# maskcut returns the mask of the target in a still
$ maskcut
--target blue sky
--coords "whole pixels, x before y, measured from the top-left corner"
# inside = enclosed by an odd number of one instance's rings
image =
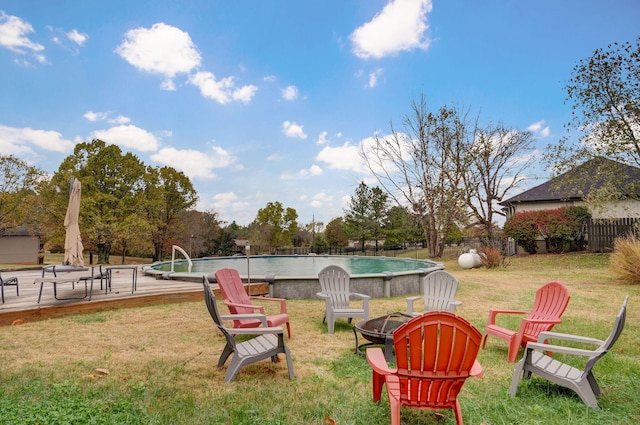
[[[460,0],[188,1],[0,0],[0,152],[17,156],[51,173],[79,142],[100,138],[138,156],[146,165],[169,165],[189,175],[199,195],[198,209],[216,211],[224,221],[247,225],[268,202],[278,201],[297,210],[300,224],[340,217],[360,180],[375,186],[357,154],[359,146],[372,136],[388,134],[391,122],[398,128],[412,101],[424,94],[432,110],[448,104],[466,107],[487,121],[534,132],[539,150],[561,138],[570,115],[563,88],[578,61],[612,42],[634,41],[639,35],[640,2],[634,0],[464,1]],[[549,174],[542,168],[531,168],[522,190],[541,183]]]

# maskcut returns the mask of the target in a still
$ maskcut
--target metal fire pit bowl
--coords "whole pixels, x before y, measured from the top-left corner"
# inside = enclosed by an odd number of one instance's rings
[[[393,361],[393,343],[392,334],[401,324],[414,317],[403,313],[396,312],[365,321],[361,321],[352,326],[356,341],[356,345],[355,354],[364,355],[363,348],[375,345],[385,345],[385,357],[387,361]],[[371,342],[358,345],[358,332],[367,340]]]

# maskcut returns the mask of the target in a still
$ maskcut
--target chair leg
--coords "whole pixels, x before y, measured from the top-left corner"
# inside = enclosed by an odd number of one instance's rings
[[[463,421],[460,404],[459,404],[458,400],[456,400],[454,410],[456,421],[457,425],[463,425]]]
[[[515,366],[513,374],[512,381],[510,388],[510,396],[515,397],[520,380],[521,380],[525,357],[523,357]]]

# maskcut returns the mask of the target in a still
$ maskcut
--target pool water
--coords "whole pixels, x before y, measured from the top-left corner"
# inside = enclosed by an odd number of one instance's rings
[[[389,272],[394,273],[405,272],[434,267],[437,263],[427,260],[419,260],[400,258],[355,256],[301,256],[297,255],[289,256],[261,256],[249,256],[249,262],[245,256],[194,259],[191,272],[199,275],[213,273],[220,268],[235,268],[242,275],[248,275],[248,265],[251,276],[317,276],[320,270],[329,265],[337,265],[348,271],[350,275],[357,275]],[[174,263],[174,271],[180,273],[186,273],[188,269],[188,262],[181,260]],[[163,262],[152,265],[153,270],[171,272],[171,262]]]

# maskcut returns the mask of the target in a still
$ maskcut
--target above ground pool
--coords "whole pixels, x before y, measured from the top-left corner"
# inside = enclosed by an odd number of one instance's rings
[[[232,268],[237,269],[245,282],[250,278],[251,282],[269,282],[269,296],[295,299],[316,298],[316,293],[320,291],[318,276],[319,271],[329,265],[337,265],[348,271],[351,276],[350,285],[351,292],[359,292],[375,297],[385,297],[420,293],[421,278],[431,271],[443,268],[442,264],[427,260],[419,260],[400,258],[356,256],[302,255],[282,256],[259,255],[250,257],[242,256],[193,259],[190,273],[187,260],[176,260],[173,264],[173,272],[171,262],[156,263],[144,269],[144,273],[168,279],[191,280],[206,275],[212,282],[215,271],[222,268]]]

